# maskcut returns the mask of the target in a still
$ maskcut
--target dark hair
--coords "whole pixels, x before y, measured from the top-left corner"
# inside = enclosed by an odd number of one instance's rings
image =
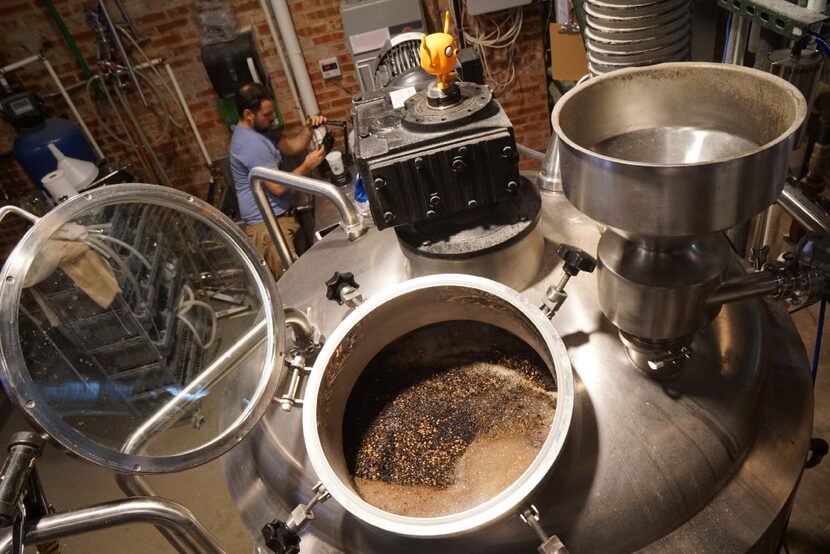
[[[259,83],[247,83],[239,88],[234,96],[235,104],[239,117],[242,118],[244,110],[249,109],[256,114],[259,111],[262,101],[272,99],[272,95],[268,89]]]

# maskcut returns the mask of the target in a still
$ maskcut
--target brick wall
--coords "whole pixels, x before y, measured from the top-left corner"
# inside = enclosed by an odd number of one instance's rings
[[[150,39],[144,47],[150,58],[165,57],[172,66],[211,156],[215,159],[227,155],[229,134],[216,108],[215,96],[202,63],[200,51],[202,37],[192,0],[123,0],[135,23],[140,37]],[[340,0],[290,0],[289,5],[321,111],[330,118],[348,118],[351,95],[360,91],[339,15]],[[534,3],[525,8],[525,20],[518,52],[520,75],[516,84],[499,98],[516,129],[517,140],[531,147],[543,150],[550,132],[546,114],[547,105],[539,7]],[[24,45],[42,39],[49,59],[66,87],[71,87],[86,81],[79,65],[65,45],[57,27],[42,2],[36,0],[20,1],[0,2],[0,50],[10,63],[29,55]],[[163,138],[156,151],[175,187],[204,198],[209,180],[209,173],[182,115],[175,116],[182,126]],[[241,29],[252,28],[259,40],[259,46],[289,132],[299,125],[283,70],[257,0],[229,0]],[[93,116],[95,110],[107,112],[80,88],[72,91],[72,96],[108,159],[129,162],[139,175],[146,179],[136,154],[107,134]],[[87,0],[55,0],[55,5],[88,64],[94,69],[96,45],[83,9],[91,3]],[[14,73],[30,91],[45,95],[55,91],[41,64],[37,63]],[[151,139],[158,138],[161,127],[150,111],[140,107],[137,97],[131,92],[132,105]],[[335,80],[323,81],[317,60],[335,56],[340,60],[343,76]],[[443,1],[423,0],[430,30],[438,30]],[[61,98],[55,95],[46,102],[53,114],[71,119]],[[14,129],[0,122],[0,152],[9,149]],[[4,168],[22,182],[14,189],[16,194],[29,189],[18,167]],[[6,256],[0,243],[0,256]]]

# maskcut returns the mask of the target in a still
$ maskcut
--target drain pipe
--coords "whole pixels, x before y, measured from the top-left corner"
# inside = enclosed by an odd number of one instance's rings
[[[267,0],[259,0],[261,9],[263,11],[267,25],[279,57],[282,68],[285,73],[294,104],[295,109],[301,122],[305,121],[306,117],[300,102],[293,73],[286,59],[284,50],[278,34],[274,25],[273,16]]]
[[[298,40],[289,9],[286,0],[271,0],[271,4],[280,34],[284,42],[286,51],[292,72],[294,76],[303,109],[307,115],[315,115],[320,113],[313,87],[309,77],[307,69]]]

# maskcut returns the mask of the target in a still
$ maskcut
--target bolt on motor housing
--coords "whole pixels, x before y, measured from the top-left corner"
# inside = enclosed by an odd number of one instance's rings
[[[426,220],[437,220],[457,213],[514,199],[521,184],[513,126],[504,111],[487,87],[470,83],[459,83],[462,99],[455,105],[437,108],[428,105],[425,87],[407,99],[401,108],[394,108],[389,90],[354,97],[352,113],[355,131],[355,158],[367,192],[373,218],[379,229],[413,224]]]

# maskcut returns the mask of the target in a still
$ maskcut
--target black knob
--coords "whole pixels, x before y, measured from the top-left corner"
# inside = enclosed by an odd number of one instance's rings
[[[563,270],[570,276],[576,276],[581,270],[589,273],[593,272],[596,267],[597,263],[596,259],[583,250],[574,246],[565,244],[561,244],[558,248],[557,253],[562,259],[564,263]]]
[[[328,280],[326,282],[327,291],[326,292],[326,297],[330,300],[336,301],[339,304],[343,304],[342,293],[345,286],[354,289],[360,288],[355,280],[353,274],[350,272],[341,273],[336,271],[333,276]]]
[[[276,554],[297,554],[301,551],[299,547],[300,541],[299,536],[286,525],[283,521],[277,519],[265,525],[262,529],[262,534],[266,546]]]

